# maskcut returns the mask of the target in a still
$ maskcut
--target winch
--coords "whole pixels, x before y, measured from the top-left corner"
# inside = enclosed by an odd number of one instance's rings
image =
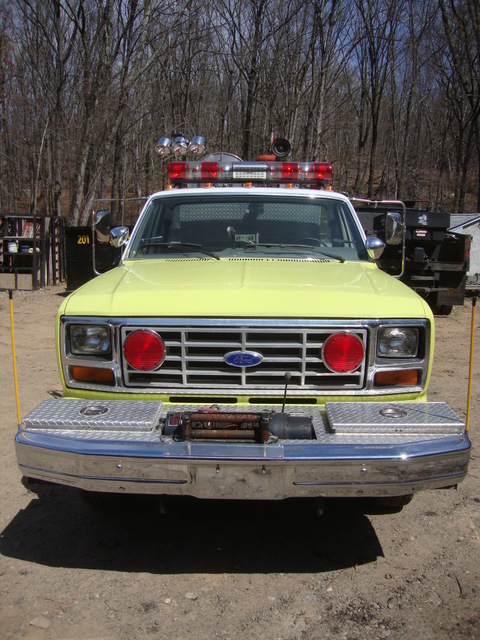
[[[259,443],[265,443],[282,439],[314,439],[314,434],[312,417],[292,415],[284,412],[224,412],[215,408],[202,408],[195,411],[181,411],[169,412],[165,418],[164,435],[187,441],[200,439],[253,441]]]

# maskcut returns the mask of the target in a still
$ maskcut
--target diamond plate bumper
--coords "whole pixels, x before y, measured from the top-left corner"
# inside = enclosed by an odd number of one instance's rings
[[[327,403],[326,407],[288,406],[290,415],[311,415],[315,434],[313,440],[280,440],[266,444],[218,441],[178,442],[162,434],[162,421],[168,411],[196,409],[193,407],[165,405],[152,401],[89,401],[66,399],[45,401],[25,418],[16,436],[16,452],[21,473],[28,477],[95,491],[189,495],[205,498],[246,499],[281,499],[289,497],[331,497],[392,496],[455,485],[466,476],[470,453],[470,442],[465,432],[465,424],[443,403],[385,403],[371,402]],[[248,405],[248,411],[281,411],[280,407]],[[232,412],[242,410],[237,406],[224,406],[222,410]]]

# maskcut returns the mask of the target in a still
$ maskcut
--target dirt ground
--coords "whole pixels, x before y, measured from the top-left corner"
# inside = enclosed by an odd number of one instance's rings
[[[480,317],[478,310],[470,432],[474,447],[469,476],[457,489],[420,493],[401,513],[375,514],[351,501],[334,500],[327,502],[325,516],[317,518],[311,502],[249,503],[213,503],[188,499],[172,501],[167,517],[160,514],[155,501],[148,499],[129,500],[113,511],[96,511],[84,503],[76,492],[63,487],[46,489],[39,499],[21,485],[13,444],[17,421],[14,391],[8,294],[0,292],[1,417],[0,430],[0,639],[129,640],[140,638],[214,640],[280,640],[408,638],[431,640],[480,637],[480,458],[475,444],[479,435]],[[59,390],[54,349],[54,317],[64,291],[60,286],[36,292],[14,292],[13,301],[21,415],[25,415],[53,390]],[[471,300],[462,308],[455,308],[451,316],[437,318],[436,355],[429,399],[445,401],[462,417],[466,412],[471,313]]]

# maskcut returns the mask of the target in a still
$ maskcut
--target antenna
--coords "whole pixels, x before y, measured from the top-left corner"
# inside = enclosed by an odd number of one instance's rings
[[[285,381],[284,396],[282,409],[282,413],[286,412],[285,411],[285,406],[286,402],[287,392],[288,383],[290,382],[291,378],[291,373],[286,371],[284,377]]]

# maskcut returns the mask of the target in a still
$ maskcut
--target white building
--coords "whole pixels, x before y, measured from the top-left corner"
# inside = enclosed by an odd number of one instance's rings
[[[476,284],[480,284],[480,214],[450,214],[450,226],[449,231],[462,234],[469,235],[472,237],[470,256],[470,268],[468,274],[468,281]]]

